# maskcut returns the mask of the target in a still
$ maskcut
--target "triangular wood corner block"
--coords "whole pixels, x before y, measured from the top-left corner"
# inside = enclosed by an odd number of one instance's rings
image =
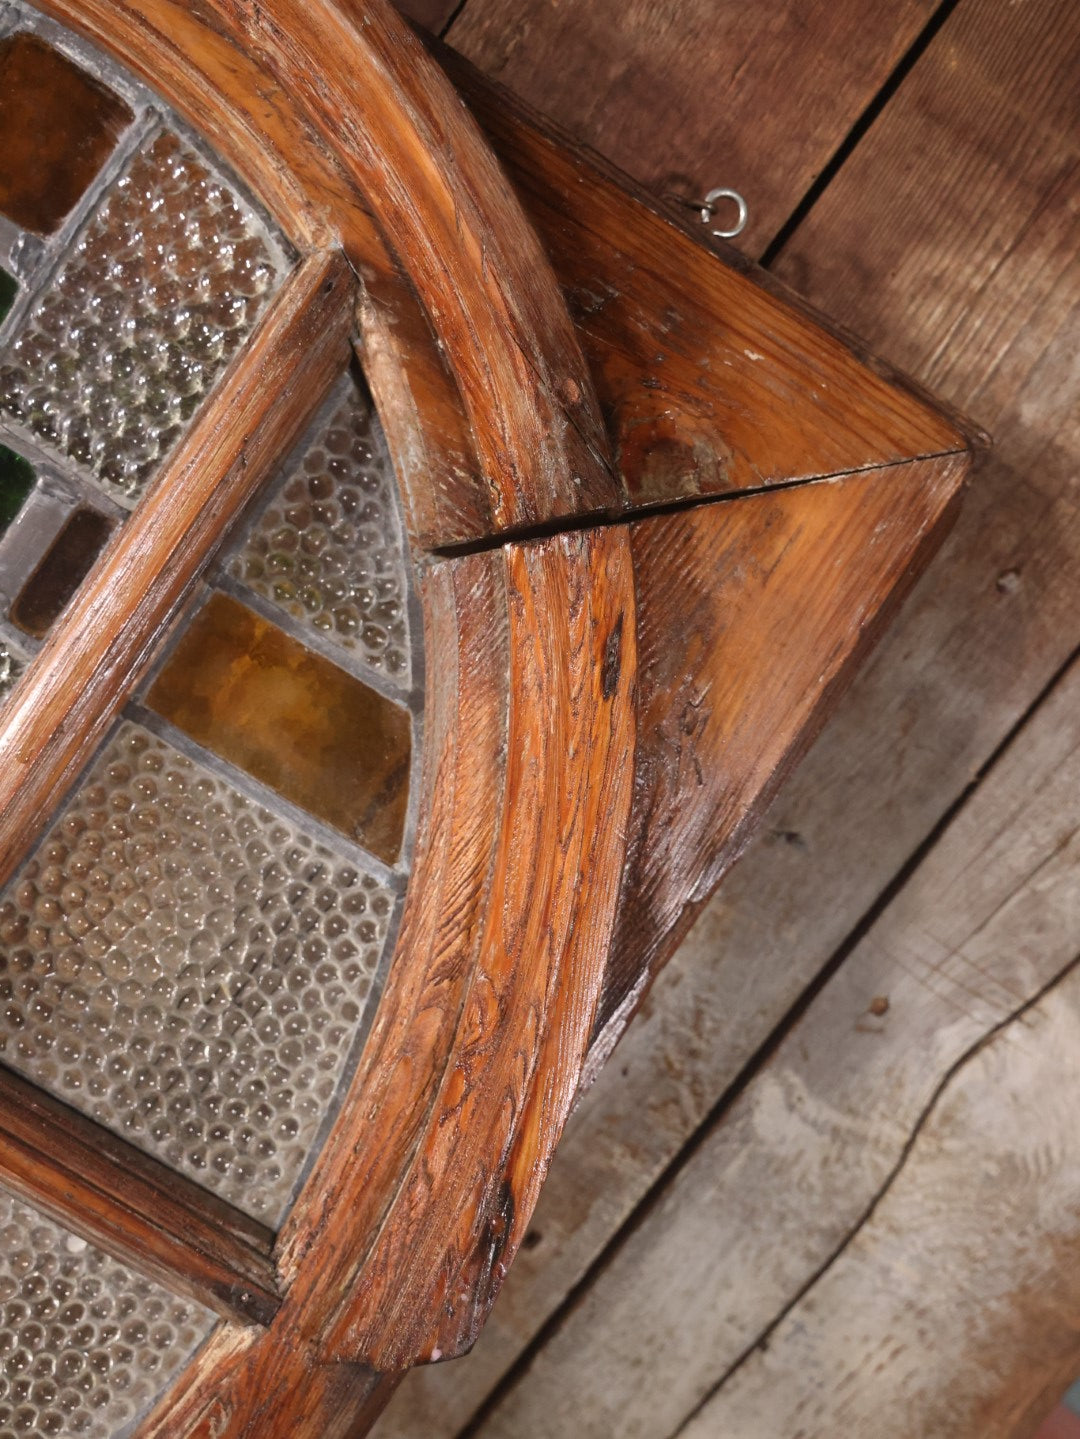
[[[959,454],[749,495],[634,521],[631,537],[638,601],[637,781],[617,923],[602,1003],[597,1017],[591,1072],[610,1049],[649,981],[722,876],[741,851],[768,802],[817,732],[844,684],[941,538],[967,473],[970,456]]]
[[[439,48],[439,57],[487,134],[541,240],[568,301],[612,439],[615,458],[631,509],[695,497],[736,493],[957,452],[969,446],[968,427],[845,336],[767,273],[729,251],[725,259],[632,181],[551,131],[547,123],[452,52]]]

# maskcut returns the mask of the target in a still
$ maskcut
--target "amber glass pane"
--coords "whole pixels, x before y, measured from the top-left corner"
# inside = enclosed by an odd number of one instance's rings
[[[0,43],[0,210],[22,228],[46,235],[56,230],[85,191],[113,149],[117,138],[133,117],[127,105],[37,36],[19,33]]]
[[[33,487],[35,477],[33,469],[26,460],[5,446],[0,445],[0,535],[4,532],[15,518]]]
[[[111,531],[112,521],[83,506],[71,515],[19,595],[12,609],[12,620],[26,633],[39,638],[44,636],[70,600],[95,561]]]
[[[188,628],[146,699],[152,708],[205,747],[243,769],[297,805],[358,841],[387,862],[394,862],[400,850],[407,797],[411,728],[405,711],[228,596],[215,593]]]
[[[18,291],[18,286],[14,277],[0,267],[0,324],[4,320],[10,311]]]

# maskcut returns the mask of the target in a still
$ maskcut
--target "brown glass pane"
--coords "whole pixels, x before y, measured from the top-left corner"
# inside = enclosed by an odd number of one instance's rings
[[[147,704],[199,743],[243,769],[297,805],[358,841],[387,862],[394,862],[400,849],[407,797],[411,726],[405,711],[228,596],[216,592],[194,619],[148,695]]]
[[[0,210],[22,228],[46,235],[56,230],[90,184],[113,149],[117,138],[133,117],[127,105],[37,36],[20,32],[0,43]]]
[[[21,591],[12,609],[12,620],[26,633],[39,638],[44,636],[70,600],[95,561],[112,529],[112,522],[89,508],[78,508],[68,519],[46,554]]]

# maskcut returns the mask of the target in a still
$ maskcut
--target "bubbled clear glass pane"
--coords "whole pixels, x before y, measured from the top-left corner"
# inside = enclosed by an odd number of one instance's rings
[[[12,647],[4,641],[0,639],[0,705],[14,687],[24,668],[24,661]]]
[[[274,815],[135,722],[123,722],[33,857],[0,896],[0,1060],[261,1221],[275,1224],[287,1206],[347,1061],[387,932],[393,898],[381,883]]]
[[[217,178],[190,145],[168,130],[156,134],[134,158],[104,199],[0,359],[0,410],[61,456],[66,457],[124,503],[135,501],[163,457],[169,452],[224,365],[251,330],[274,285],[277,271],[261,226],[233,192]]]
[[[0,1189],[0,1439],[71,1439],[109,1439],[144,1414],[215,1325],[215,1315],[194,1301],[176,1296],[126,1267]]]
[[[227,566],[230,577],[345,652],[408,686],[410,676],[405,547],[392,466],[368,396],[351,377],[286,467],[269,504],[237,546]]]

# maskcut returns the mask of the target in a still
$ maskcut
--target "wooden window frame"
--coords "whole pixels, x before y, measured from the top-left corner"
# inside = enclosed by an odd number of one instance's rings
[[[276,1236],[11,1077],[0,1080],[0,1179],[80,1233],[240,1322],[220,1325],[140,1430],[143,1435],[264,1433],[321,1436],[361,1432],[408,1365],[461,1352],[473,1342],[527,1223],[575,1094],[613,1044],[649,981],[748,836],[754,817],[807,742],[881,620],[942,535],[968,467],[970,432],[765,283],[707,252],[674,223],[453,66],[529,209],[529,216],[442,72],[384,0],[278,0],[258,8],[228,0],[38,0],[39,7],[140,74],[197,129],[269,210],[301,258],[142,505],[118,534],[0,715],[0,874],[9,875],[144,673],[155,640],[194,585],[232,522],[328,392],[356,345],[392,449],[417,565],[429,675],[415,864],[388,984],[351,1086],[298,1200]],[[678,644],[675,617],[656,600],[688,554],[701,569],[725,499],[795,491],[825,477],[842,483],[852,586],[809,605],[822,630],[846,621],[813,693],[799,670],[763,692],[759,729],[731,761],[732,713],[747,705],[764,667],[748,650],[724,712],[693,739],[718,772],[693,799],[666,790],[660,755],[673,700],[650,670],[655,649]],[[710,688],[726,662],[720,584],[687,656]],[[873,524],[894,527],[869,565],[860,477],[881,475]],[[611,303],[591,312],[574,301],[590,271],[617,275]],[[703,380],[702,355],[727,366],[722,394]],[[763,384],[749,336],[776,362]],[[654,374],[660,345],[673,352],[661,379]]]

